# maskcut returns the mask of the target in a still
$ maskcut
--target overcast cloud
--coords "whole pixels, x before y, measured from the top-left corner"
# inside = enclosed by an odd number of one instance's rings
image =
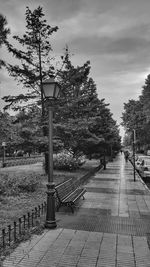
[[[89,59],[91,63],[91,75],[97,85],[98,94],[100,98],[105,98],[106,103],[110,103],[110,109],[118,123],[121,122],[120,118],[123,111],[123,103],[132,98],[136,100],[141,92],[146,77],[150,72],[150,15],[149,17],[150,4],[150,0],[92,0],[45,0],[41,1],[37,0],[0,0],[0,12],[6,16],[12,34],[20,34],[24,32],[25,26],[25,10],[27,5],[32,9],[36,8],[40,5],[43,6],[43,10],[46,15],[47,22],[52,26],[58,26],[60,30],[52,36],[52,47],[56,56],[62,54],[67,43],[73,56],[72,59],[74,63],[80,65]],[[0,96],[17,93],[21,90],[3,69],[0,74]],[[4,58],[8,61],[11,60],[4,48],[2,48],[0,57]],[[1,100],[0,105],[4,106]]]

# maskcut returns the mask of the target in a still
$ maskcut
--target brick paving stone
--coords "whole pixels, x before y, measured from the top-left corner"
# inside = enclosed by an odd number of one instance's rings
[[[116,265],[115,260],[111,260],[111,261],[107,259],[102,260],[101,258],[97,263],[96,267],[116,267]]]

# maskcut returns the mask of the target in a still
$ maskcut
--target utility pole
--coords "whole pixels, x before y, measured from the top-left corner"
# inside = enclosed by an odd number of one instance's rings
[[[134,183],[136,180],[136,175],[135,162],[135,150],[136,136],[136,132],[134,128],[133,131],[133,161],[134,175]]]

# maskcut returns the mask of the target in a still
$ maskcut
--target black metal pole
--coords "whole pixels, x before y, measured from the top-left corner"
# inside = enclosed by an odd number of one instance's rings
[[[113,161],[113,153],[112,144],[111,147],[111,161]]]
[[[49,125],[49,149],[48,166],[48,175],[47,192],[47,207],[46,218],[45,227],[48,228],[54,228],[57,226],[55,218],[55,195],[54,197],[55,191],[55,185],[53,181],[53,107],[49,107],[48,113]]]
[[[104,170],[106,170],[106,154],[104,150],[103,164],[104,164]]]
[[[2,166],[5,167],[5,146],[3,146],[3,161]]]
[[[135,162],[135,129],[133,129],[133,161],[134,175],[134,181],[136,181],[136,175]]]

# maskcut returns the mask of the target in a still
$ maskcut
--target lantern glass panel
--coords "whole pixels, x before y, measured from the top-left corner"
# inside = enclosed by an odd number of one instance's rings
[[[55,87],[54,97],[57,98],[59,94],[60,88],[56,82]]]
[[[43,88],[44,94],[46,98],[52,98],[54,95],[54,90],[55,84],[53,83],[43,83]]]

